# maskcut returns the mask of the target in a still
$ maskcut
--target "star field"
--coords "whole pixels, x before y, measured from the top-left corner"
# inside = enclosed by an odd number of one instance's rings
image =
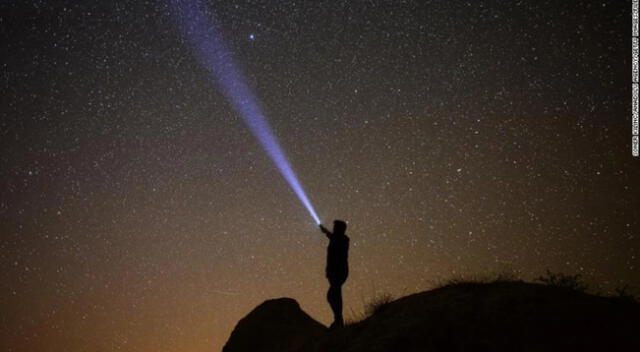
[[[343,288],[346,318],[358,316],[365,301],[382,292],[398,296],[428,289],[443,279],[510,271],[529,281],[547,270],[578,274],[605,293],[627,284],[639,289],[640,163],[631,157],[630,4],[617,1],[279,1],[233,0],[208,2],[220,23],[220,33],[236,59],[323,223],[345,218],[351,240],[350,277]],[[8,351],[219,351],[238,320],[265,299],[285,296],[297,299],[306,312],[327,325],[331,319],[324,275],[326,239],[192,52],[162,1],[11,1],[0,4],[0,151],[0,308],[0,349]]]

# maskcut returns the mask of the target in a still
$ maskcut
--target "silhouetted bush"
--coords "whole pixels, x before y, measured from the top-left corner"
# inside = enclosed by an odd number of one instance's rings
[[[475,286],[485,284],[494,283],[517,282],[521,280],[516,273],[512,272],[505,271],[501,272],[484,276],[476,275],[472,275],[452,277],[445,280],[440,281],[436,283],[434,288],[441,288],[451,286]]]
[[[624,285],[615,289],[615,297],[620,299],[634,303],[638,303],[638,300],[635,294],[631,292],[628,284]]]
[[[562,273],[555,273],[547,270],[545,274],[535,279],[535,280],[550,286],[559,287],[581,292],[585,292],[588,288],[588,285],[582,281],[580,274],[571,275]]]
[[[366,304],[365,311],[365,316],[368,317],[378,313],[385,309],[389,303],[393,301],[393,295],[386,293],[375,296],[371,301]]]
[[[361,301],[361,305],[362,309],[357,311],[352,308],[349,309],[349,313],[345,320],[345,324],[346,326],[358,324],[360,322],[370,317],[375,314],[380,312],[390,303],[394,300],[393,294],[385,293],[379,293],[374,295],[371,299],[366,298],[363,296],[360,297]]]

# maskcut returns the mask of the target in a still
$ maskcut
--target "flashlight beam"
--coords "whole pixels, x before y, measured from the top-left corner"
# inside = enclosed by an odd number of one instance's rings
[[[306,194],[260,107],[258,101],[249,88],[240,70],[233,61],[232,52],[227,49],[216,30],[217,24],[214,16],[200,0],[169,0],[170,9],[178,23],[183,35],[191,46],[201,63],[208,71],[232,106],[236,110],[243,120],[307,210],[317,224],[321,223]]]

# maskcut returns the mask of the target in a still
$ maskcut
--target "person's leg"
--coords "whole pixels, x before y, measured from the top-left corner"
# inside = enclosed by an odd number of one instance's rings
[[[331,284],[327,294],[327,299],[330,305],[334,315],[334,322],[331,326],[343,326],[342,305],[341,289],[342,283],[332,282],[329,284]]]
[[[337,313],[333,315],[336,317],[335,321],[337,322],[338,326],[344,326],[342,310],[343,308],[342,296],[341,291],[342,283],[335,285],[336,289],[335,309]]]

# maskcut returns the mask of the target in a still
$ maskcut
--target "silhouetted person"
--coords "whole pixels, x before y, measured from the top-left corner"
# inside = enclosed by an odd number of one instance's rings
[[[336,220],[334,222],[333,233],[322,225],[319,225],[322,232],[326,234],[330,241],[327,250],[327,259],[325,273],[330,285],[327,295],[327,299],[330,305],[334,315],[334,321],[329,328],[336,328],[344,325],[342,313],[342,301],[341,288],[348,276],[348,259],[349,239],[345,233],[347,225],[344,221]]]

